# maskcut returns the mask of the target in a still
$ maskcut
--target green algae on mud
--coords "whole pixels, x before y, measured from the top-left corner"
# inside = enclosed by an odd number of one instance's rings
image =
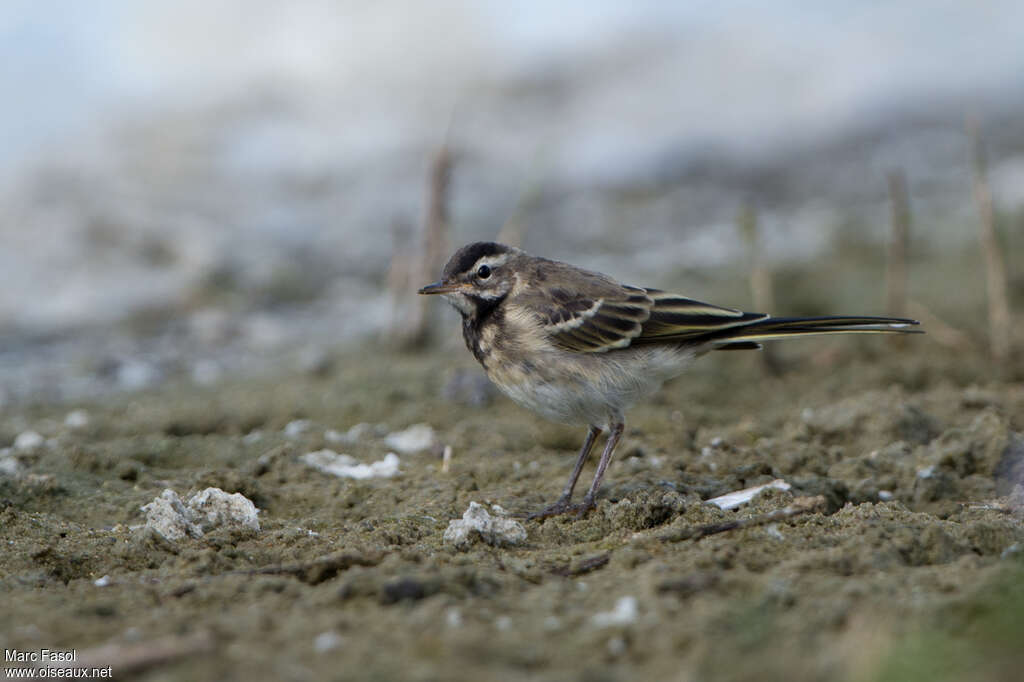
[[[959,647],[1000,662],[982,670],[994,680],[1021,663],[1019,618],[1004,613],[996,595],[1020,582],[1024,538],[1019,498],[1024,462],[1024,385],[984,370],[984,360],[931,351],[882,353],[865,343],[825,345],[828,360],[776,378],[761,376],[755,357],[709,359],[635,412],[596,509],[586,519],[560,518],[528,524],[525,544],[505,549],[477,543],[464,552],[442,543],[444,528],[474,501],[517,510],[534,510],[558,496],[582,431],[543,423],[501,399],[480,407],[443,399],[451,356],[340,354],[330,377],[280,376],[201,388],[182,386],[84,405],[90,422],[75,429],[62,424],[67,405],[34,405],[0,417],[0,446],[29,428],[52,440],[38,447],[12,452],[20,472],[0,477],[0,590],[5,609],[0,638],[8,648],[95,648],[145,643],[169,635],[202,635],[211,646],[135,673],[150,679],[737,679],[896,679],[905,654],[925,659],[932,648]],[[259,532],[227,528],[173,543],[144,528],[141,507],[169,487],[181,495],[208,487],[243,493],[261,509]],[[401,474],[393,479],[348,480],[324,475],[301,463],[300,455],[329,446],[369,463],[389,452],[377,428],[341,447],[324,434],[361,422],[434,426],[438,447],[401,456]],[[669,531],[774,511],[801,495],[824,495],[822,511],[700,539],[665,543]],[[723,511],[701,500],[779,477],[793,485],[790,491],[767,490],[736,511]],[[449,472],[442,471],[440,447],[453,448]],[[284,426],[298,418],[310,426],[286,436]],[[979,641],[973,618],[978,613],[986,638]]]

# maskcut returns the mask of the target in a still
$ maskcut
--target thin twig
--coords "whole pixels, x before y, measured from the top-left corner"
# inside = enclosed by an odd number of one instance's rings
[[[956,349],[970,349],[973,345],[970,336],[962,330],[953,326],[941,318],[931,310],[918,301],[911,299],[908,303],[908,313],[914,318],[920,321],[928,330],[929,337],[944,346]]]
[[[447,232],[449,220],[448,213],[450,182],[454,159],[446,144],[438,150],[431,164],[428,180],[427,212],[424,220],[421,256],[411,268],[418,287],[437,279],[448,250]],[[427,312],[431,297],[417,297],[411,311],[401,328],[395,331],[400,346],[409,348],[422,347],[428,340],[430,329],[430,317]]]
[[[998,362],[1004,362],[1009,358],[1011,347],[1011,322],[1008,298],[1006,269],[996,230],[992,195],[987,177],[986,161],[982,144],[980,140],[979,125],[975,119],[968,117],[966,124],[973,161],[973,191],[979,215],[979,238],[986,265],[986,274],[991,351],[993,358]]]
[[[751,517],[724,522],[684,528],[661,535],[659,539],[665,542],[676,542],[689,539],[698,540],[707,536],[724,532],[767,524],[791,518],[823,508],[826,503],[824,496],[819,495],[811,497],[801,497],[794,499],[791,504],[781,509]]]

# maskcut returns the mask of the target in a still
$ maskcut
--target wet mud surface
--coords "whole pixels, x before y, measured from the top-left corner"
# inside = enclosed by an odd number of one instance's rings
[[[0,421],[0,446],[9,446],[0,478],[0,639],[8,649],[74,648],[135,679],[610,680],[671,679],[965,679],[1014,679],[1024,661],[1024,488],[1024,371],[995,371],[979,356],[942,349],[920,336],[896,346],[881,338],[798,344],[786,348],[787,373],[769,377],[753,352],[706,359],[634,412],[595,509],[588,517],[524,521],[525,541],[445,543],[445,530],[475,502],[516,512],[538,510],[558,497],[585,430],[546,423],[477,385],[471,360],[462,351],[420,355],[339,353],[327,376],[285,375],[202,388],[182,385],[86,404],[9,407]],[[183,498],[210,487],[244,495],[260,509],[258,530],[228,524],[173,541],[146,527],[143,507],[169,488]],[[399,452],[399,473],[391,478],[344,479],[312,468],[302,456],[326,448],[371,465],[396,449],[385,435],[422,422],[434,435],[419,452]],[[823,497],[815,511],[692,540],[691,529],[774,512],[808,495]],[[791,490],[768,490],[730,512],[704,502],[712,497],[780,478]],[[594,470],[591,461],[580,479],[583,488]]]

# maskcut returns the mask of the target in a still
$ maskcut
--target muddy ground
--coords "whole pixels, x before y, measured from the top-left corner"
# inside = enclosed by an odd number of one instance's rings
[[[367,349],[337,353],[326,375],[292,373],[202,387],[185,384],[89,403],[8,407],[0,422],[0,446],[12,446],[0,482],[0,640],[7,649],[75,648],[80,658],[137,679],[606,680],[788,679],[795,680],[1015,679],[1024,665],[1024,523],[1020,509],[1024,461],[1024,364],[996,371],[979,350],[950,350],[927,335],[893,343],[883,337],[792,342],[781,355],[788,369],[778,378],[766,374],[756,353],[723,353],[707,358],[633,414],[595,511],[585,518],[525,522],[526,542],[508,548],[477,542],[464,551],[443,542],[444,530],[474,501],[515,511],[535,510],[558,497],[584,431],[546,423],[476,385],[472,359],[463,351],[415,355]],[[172,542],[146,527],[141,507],[169,488],[183,497],[210,486],[244,494],[260,508],[260,531],[224,527]],[[302,463],[301,455],[327,447],[371,463],[391,451],[382,435],[418,423],[432,425],[437,441],[421,453],[401,453],[399,476],[359,481],[326,475]],[[696,539],[684,539],[695,527],[782,510],[797,497],[821,495],[823,504],[811,513]],[[791,491],[769,490],[733,512],[701,501],[777,478],[790,482]],[[345,431],[359,422],[374,425],[349,443],[328,442],[326,430]],[[445,473],[440,453],[447,444],[453,456]]]

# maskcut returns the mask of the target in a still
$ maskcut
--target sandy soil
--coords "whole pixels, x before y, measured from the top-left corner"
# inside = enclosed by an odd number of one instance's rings
[[[477,542],[464,551],[442,541],[445,528],[474,501],[517,511],[536,509],[558,497],[583,432],[546,423],[477,387],[469,354],[339,353],[327,376],[286,375],[201,388],[183,385],[82,405],[41,405],[7,410],[0,420],[0,446],[34,430],[44,442],[10,449],[8,472],[0,475],[0,640],[7,649],[74,648],[79,657],[138,679],[604,680],[775,679],[803,680],[1016,679],[1024,660],[1024,534],[1018,485],[1024,478],[1024,366],[996,372],[978,352],[945,350],[926,335],[894,344],[883,338],[796,342],[785,348],[786,373],[768,377],[754,352],[709,357],[634,413],[596,509],[587,518],[525,522],[526,542],[504,547]],[[210,486],[246,495],[260,508],[260,531],[225,526],[172,542],[147,527],[140,507],[170,488],[183,497]],[[311,469],[300,456],[327,447],[369,464],[391,451],[383,435],[419,423],[430,424],[437,439],[421,453],[400,453],[400,474],[392,478],[346,480]],[[823,504],[811,513],[694,539],[693,528],[781,510],[800,497],[821,495]],[[723,511],[702,500],[779,477],[792,485],[789,491],[769,490],[735,511]],[[364,422],[374,426],[347,443],[332,442],[324,433]],[[70,409],[84,408],[89,419],[65,424]],[[450,470],[442,471],[443,446],[451,446]]]

